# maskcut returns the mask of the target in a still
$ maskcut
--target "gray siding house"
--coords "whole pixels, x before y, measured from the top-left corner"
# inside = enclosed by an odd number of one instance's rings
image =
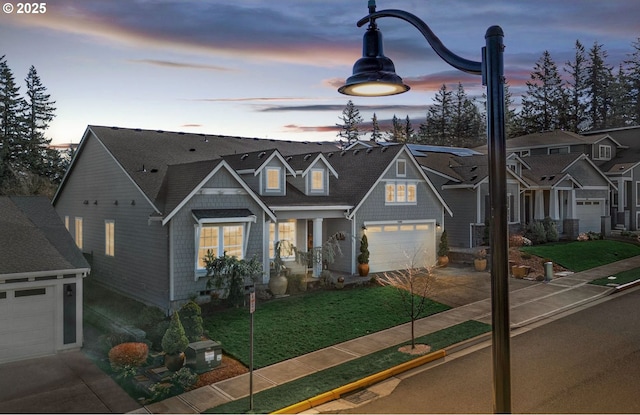
[[[79,348],[83,345],[83,280],[89,272],[89,266],[47,198],[31,196],[0,197],[0,306],[0,363],[31,358]]]
[[[355,274],[360,235],[366,231],[369,238],[371,272],[377,272],[406,267],[408,255],[415,255],[419,266],[432,265],[436,260],[436,243],[445,214],[452,212],[406,146],[396,146],[342,151],[331,145],[323,144],[93,126],[88,126],[70,167],[53,200],[55,211],[69,222],[69,230],[79,248],[91,258],[93,277],[102,284],[144,302],[167,310],[178,306],[193,296],[208,295],[203,258],[208,249],[219,255],[225,253],[243,258],[257,257],[263,265],[262,283],[267,283],[276,240],[288,240],[303,252],[318,249],[332,234],[341,233],[347,236],[339,242],[344,255],[326,267],[337,272]],[[323,263],[311,265],[310,275],[319,276]]]

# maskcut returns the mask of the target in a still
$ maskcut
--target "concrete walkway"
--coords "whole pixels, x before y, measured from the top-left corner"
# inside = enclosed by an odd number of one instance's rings
[[[611,294],[616,288],[591,285],[586,283],[595,279],[612,275],[629,269],[640,268],[640,255],[632,258],[582,272],[554,279],[547,283],[509,278],[510,302],[510,316],[512,329],[521,327]],[[416,321],[416,338],[469,320],[491,323],[490,274],[485,272],[475,272],[469,268],[449,267],[436,270],[436,287],[431,298],[454,307],[447,311]],[[342,343],[254,371],[254,393],[286,383],[324,369],[338,365],[382,349],[410,340],[409,323]],[[247,396],[249,392],[249,375],[245,374],[194,390],[144,407],[130,413],[199,413],[218,405]]]

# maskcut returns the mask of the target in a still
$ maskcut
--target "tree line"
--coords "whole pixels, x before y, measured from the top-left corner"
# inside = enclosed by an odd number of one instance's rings
[[[622,62],[615,66],[607,63],[608,53],[598,41],[587,51],[578,39],[575,44],[574,56],[560,68],[553,59],[549,51],[545,51],[535,64],[518,107],[509,89],[509,82],[505,83],[505,124],[507,138],[557,129],[578,133],[590,130],[640,125],[640,37],[632,45],[632,50]],[[454,91],[443,85],[435,95],[424,120],[415,131],[408,115],[403,121],[394,115],[390,129],[381,133],[376,114],[372,116],[371,129],[365,132],[361,125],[363,120],[353,102],[349,101],[340,118],[343,124],[336,124],[340,129],[337,135],[345,146],[368,134],[371,141],[381,141],[463,147],[472,147],[486,143],[486,114],[485,101],[467,97],[461,82]]]
[[[51,196],[64,175],[68,162],[57,150],[49,148],[50,140],[44,134],[55,116],[55,102],[47,92],[34,66],[30,67],[25,79],[25,91],[23,96],[20,92],[21,86],[18,85],[4,55],[0,59],[0,195],[40,194]]]

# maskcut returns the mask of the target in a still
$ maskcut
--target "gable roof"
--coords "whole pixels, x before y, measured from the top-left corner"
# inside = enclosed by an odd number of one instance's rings
[[[0,201],[0,239],[2,247],[0,251],[0,275],[36,273],[51,271],[68,271],[89,272],[89,265],[78,248],[56,212],[46,198],[34,196],[1,196]]]
[[[510,150],[521,149],[528,149],[546,147],[559,147],[573,145],[591,145],[606,138],[611,139],[619,148],[624,146],[607,134],[593,135],[586,136],[563,130],[554,130],[544,132],[534,133],[512,138],[506,140],[506,148]],[[487,152],[487,145],[483,145],[473,149],[486,154]]]
[[[566,179],[567,171],[571,166],[581,160],[585,161],[611,186],[615,188],[615,186],[585,154],[570,154],[559,154],[528,156],[526,159],[530,168],[522,172],[523,177],[532,185],[547,187],[553,187],[562,181]],[[579,178],[571,177],[572,180],[580,186]]]

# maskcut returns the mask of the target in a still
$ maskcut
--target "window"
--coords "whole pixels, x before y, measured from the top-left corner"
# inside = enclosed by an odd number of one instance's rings
[[[269,247],[269,252],[271,258],[275,257],[275,241],[287,241],[295,245],[296,239],[296,223],[294,219],[292,221],[273,223],[270,224]],[[285,258],[293,257],[293,251],[290,256],[283,255],[282,257]],[[281,253],[285,255],[285,252]]]
[[[219,257],[226,253],[227,256],[235,256],[242,260],[244,253],[244,225],[228,225],[206,224],[199,229],[199,235],[197,253],[197,263],[198,269],[205,269],[205,263],[203,259],[210,249],[215,257]]]
[[[281,183],[280,182],[280,168],[266,168],[266,175],[267,176],[266,183],[266,190],[280,190]]]
[[[114,256],[115,252],[115,220],[105,220],[105,255],[110,256]]]
[[[636,206],[640,206],[640,182],[636,182]]]
[[[516,213],[515,204],[515,199],[514,195],[510,194],[509,193],[507,197],[508,199],[508,219],[509,223],[515,223],[516,221],[516,216],[515,218]]]
[[[34,288],[36,289],[17,290],[13,293],[15,298],[33,296],[42,295],[46,295],[46,288]]]
[[[599,145],[599,159],[603,159],[607,160],[611,159],[611,146],[607,145]]]
[[[317,192],[321,192],[324,191],[325,184],[324,183],[324,170],[320,169],[313,169],[311,172],[311,191]]]
[[[78,248],[82,250],[83,248],[83,218],[81,217],[76,217],[75,220],[75,241]]]
[[[519,156],[521,157],[525,157],[530,156],[530,150],[520,150],[522,151],[518,152]]]
[[[399,177],[406,177],[406,160],[402,159],[400,159],[396,161],[396,175]]]
[[[402,182],[390,182],[385,185],[385,204],[417,204],[417,185],[414,183],[409,183],[400,181]]]
[[[67,215],[64,216],[64,221],[65,227],[67,230],[68,232],[70,228],[70,225],[69,216]]]
[[[548,150],[548,154],[568,154],[569,152],[569,147],[557,147],[555,148],[549,148]]]

